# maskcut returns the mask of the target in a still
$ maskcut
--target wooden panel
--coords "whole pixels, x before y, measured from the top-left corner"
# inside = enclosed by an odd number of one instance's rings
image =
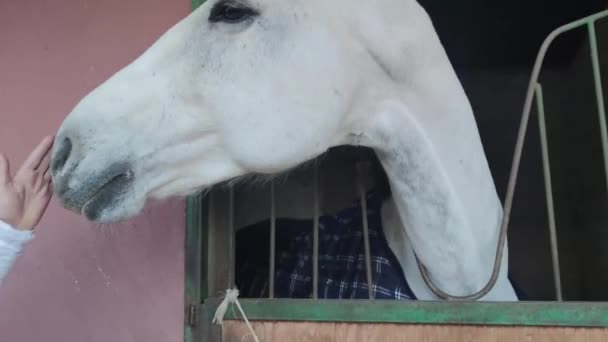
[[[261,342],[328,342],[332,341],[365,342],[415,342],[467,342],[471,341],[496,342],[524,341],[545,342],[563,342],[578,341],[593,342],[608,341],[608,329],[532,327],[486,327],[464,326],[428,325],[365,324],[337,323],[254,322],[253,326]],[[250,334],[245,324],[239,321],[225,321],[223,329],[223,342],[232,342],[253,341],[253,337],[244,337]]]

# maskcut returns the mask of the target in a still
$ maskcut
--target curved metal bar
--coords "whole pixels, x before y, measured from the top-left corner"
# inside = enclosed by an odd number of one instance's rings
[[[480,299],[490,292],[496,283],[500,272],[501,260],[502,260],[515,189],[525,138],[536,87],[543,62],[549,47],[558,36],[568,31],[587,25],[593,25],[598,20],[608,17],[608,11],[603,11],[598,13],[565,25],[553,31],[544,41],[537,56],[528,87],[514,153],[510,176],[508,184],[499,238],[492,275],[486,285],[479,292],[466,296],[453,296],[443,291],[435,285],[431,279],[427,269],[420,261],[416,255],[416,259],[423,279],[427,286],[441,299],[455,301],[472,301]]]

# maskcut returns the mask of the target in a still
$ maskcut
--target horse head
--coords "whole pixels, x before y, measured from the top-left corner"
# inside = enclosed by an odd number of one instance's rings
[[[447,60],[428,16],[414,0],[386,0],[357,4],[343,0],[280,1],[276,0],[209,0],[168,31],[144,53],[81,100],[61,125],[56,139],[52,163],[52,172],[56,195],[64,206],[99,222],[111,222],[132,217],[142,209],[147,199],[190,194],[220,182],[251,173],[266,174],[287,170],[315,157],[333,146],[358,143],[383,98],[395,92],[404,92],[403,86],[422,73],[445,69]],[[422,92],[418,98],[429,95]]]

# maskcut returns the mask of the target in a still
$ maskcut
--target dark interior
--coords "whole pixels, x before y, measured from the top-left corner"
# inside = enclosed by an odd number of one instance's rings
[[[606,0],[514,0],[508,1],[462,0],[447,1],[437,0],[418,0],[429,13],[452,62],[456,68],[483,67],[496,68],[531,67],[540,46],[547,35],[557,27],[600,11],[606,7]],[[570,64],[585,38],[585,32],[580,32],[570,36],[555,49],[547,61],[548,65]]]

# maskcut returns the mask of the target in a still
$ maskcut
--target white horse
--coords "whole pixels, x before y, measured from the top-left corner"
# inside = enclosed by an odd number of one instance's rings
[[[486,284],[492,272],[502,212],[469,103],[426,12],[415,0],[384,0],[356,2],[344,0],[210,0],[163,35],[144,54],[85,97],[65,120],[57,135],[52,164],[55,193],[64,206],[98,222],[114,222],[139,214],[147,199],[191,194],[220,182],[251,173],[271,174],[288,170],[325,152],[328,148],[342,144],[373,147],[389,177],[393,198],[383,209],[384,227],[390,246],[398,258],[415,295],[420,299],[438,299],[422,280],[414,255],[425,265],[433,282],[444,291],[457,296],[474,294]],[[505,250],[498,282],[484,300],[516,301],[516,295],[507,278],[507,254]]]

